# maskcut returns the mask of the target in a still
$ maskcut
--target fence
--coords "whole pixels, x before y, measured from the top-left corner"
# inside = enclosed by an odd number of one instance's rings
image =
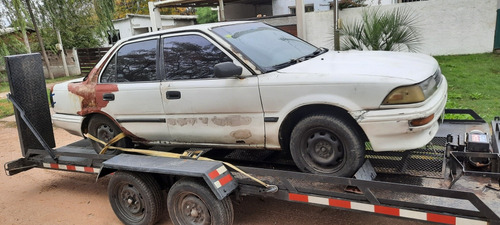
[[[82,75],[85,75],[89,73],[92,69],[106,53],[110,48],[87,48],[83,49],[78,49],[78,55],[80,67]]]

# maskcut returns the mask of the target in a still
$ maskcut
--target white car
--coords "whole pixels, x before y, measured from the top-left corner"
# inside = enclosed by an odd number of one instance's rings
[[[134,144],[251,149],[285,150],[290,152],[297,166],[304,171],[342,176],[352,176],[364,161],[365,143],[369,142],[375,151],[407,150],[423,146],[429,142],[438,130],[438,120],[445,108],[447,92],[447,82],[434,58],[423,54],[390,52],[333,52],[323,48],[318,48],[285,32],[259,22],[228,22],[185,27],[149,33],[123,40],[116,44],[84,79],[55,85],[52,91],[54,111],[53,124],[77,135],[88,133],[105,141],[122,132],[128,136],[116,144],[130,147]],[[96,151],[100,151],[101,145],[93,142]]]

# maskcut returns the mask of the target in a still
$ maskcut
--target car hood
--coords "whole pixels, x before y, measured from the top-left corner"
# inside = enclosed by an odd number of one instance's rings
[[[285,74],[289,73],[294,74],[312,74],[342,77],[350,80],[353,79],[359,82],[372,82],[376,81],[380,82],[380,79],[387,80],[398,81],[404,83],[419,83],[435,73],[438,68],[438,62],[432,57],[428,55],[413,53],[375,51],[348,51],[346,52],[328,52],[311,59],[305,61],[282,69],[276,72]]]

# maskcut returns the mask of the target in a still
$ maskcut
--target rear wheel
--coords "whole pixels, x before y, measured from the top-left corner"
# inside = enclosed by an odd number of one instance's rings
[[[88,128],[88,133],[93,136],[107,143],[117,135],[122,132],[120,128],[108,118],[102,115],[94,115],[90,120]],[[127,147],[131,146],[130,142],[126,137],[113,144],[113,146],[122,147]],[[91,140],[94,150],[99,154],[104,146],[97,142]],[[111,155],[115,155],[120,152],[119,150],[108,149],[105,153]]]
[[[233,222],[233,207],[230,199],[227,197],[221,200],[218,200],[209,188],[205,184],[198,180],[187,178],[177,181],[169,190],[167,203],[168,205],[168,211],[173,224],[178,225],[231,225]]]
[[[293,160],[301,171],[347,177],[351,176],[360,168],[364,161],[364,155],[365,151],[363,143],[360,137],[353,126],[349,123],[341,119],[326,115],[315,115],[304,118],[296,125],[291,134],[290,149]]]
[[[156,223],[161,217],[164,211],[164,197],[159,185],[154,178],[154,177],[149,174],[126,172],[119,171],[114,174],[109,182],[108,189],[109,199],[114,212],[117,216],[124,224],[143,225],[151,225]]]

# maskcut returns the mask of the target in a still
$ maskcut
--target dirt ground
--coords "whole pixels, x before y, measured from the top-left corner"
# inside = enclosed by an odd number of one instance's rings
[[[3,172],[0,176],[0,225],[63,224],[85,225],[92,224],[122,224],[112,210],[107,195],[108,176],[97,181],[95,175],[40,169],[33,169],[13,176],[6,176]],[[245,197],[241,203],[233,202],[235,211],[235,225],[265,224],[287,224],[294,225],[315,224],[319,225],[328,224],[425,224],[422,222],[410,221],[397,218],[391,218],[372,214],[346,211],[329,208],[254,197]],[[21,154],[17,131],[13,117],[0,120],[0,141],[2,147],[0,151],[0,164],[20,158]],[[56,145],[62,146],[81,139],[60,129],[55,129]],[[172,224],[166,215],[158,224],[167,225]]]

